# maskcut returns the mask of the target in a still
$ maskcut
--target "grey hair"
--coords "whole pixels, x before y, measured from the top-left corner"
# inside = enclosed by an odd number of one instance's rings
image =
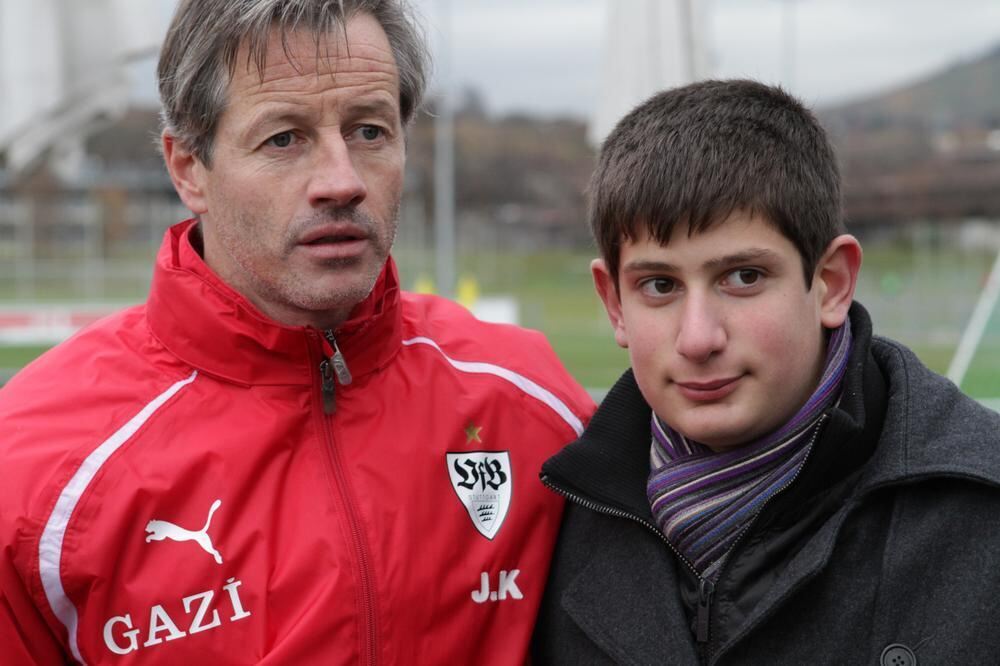
[[[278,29],[287,54],[288,34],[303,27],[314,34],[318,58],[323,38],[345,28],[348,19],[359,14],[368,14],[375,18],[387,35],[399,74],[399,102],[403,125],[409,123],[419,107],[426,86],[429,57],[424,35],[405,0],[181,0],[162,47],[157,71],[159,92],[162,104],[161,121],[162,129],[209,167],[216,129],[227,102],[227,89],[237,66],[238,53],[244,44],[248,49],[248,66],[252,62],[261,73],[265,65],[268,40],[273,30]]]

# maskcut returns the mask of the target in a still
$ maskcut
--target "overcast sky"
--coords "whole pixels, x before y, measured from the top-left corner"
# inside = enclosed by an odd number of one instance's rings
[[[827,105],[918,78],[958,59],[977,56],[1000,44],[1000,0],[709,0],[707,34],[713,75],[721,77],[747,76],[785,85],[812,104]],[[479,87],[492,111],[528,110],[588,116],[598,96],[605,22],[609,3],[624,4],[632,0],[418,0],[418,6],[430,28],[431,40],[438,41],[445,24],[441,7],[451,6],[453,71],[456,82]],[[794,27],[794,66],[784,63],[787,2]]]
[[[812,105],[828,105],[917,79],[958,60],[977,56],[1000,45],[1000,0],[692,0],[708,4],[706,28],[712,74],[719,77],[747,76],[785,85]],[[638,0],[413,0],[435,49],[440,46],[445,26],[451,25],[451,66],[456,86],[473,86],[481,92],[491,112],[530,111],[549,115],[569,114],[588,119],[593,113],[601,83],[602,52],[609,4],[624,5]],[[784,25],[794,25],[791,66],[783,56],[788,50]],[[158,0],[167,16],[174,0]],[[450,6],[450,21],[441,9]]]

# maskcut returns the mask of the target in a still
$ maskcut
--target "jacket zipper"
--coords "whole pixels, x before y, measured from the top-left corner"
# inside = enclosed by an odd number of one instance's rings
[[[541,475],[541,481],[545,486],[577,504],[593,511],[614,517],[629,519],[641,525],[657,536],[679,560],[683,562],[695,577],[703,584],[707,581],[701,577],[688,559],[673,546],[656,526],[639,516],[626,511],[592,501],[556,485],[551,480],[547,475]],[[699,626],[702,621],[701,612],[701,603],[699,603]],[[704,621],[707,628],[708,614],[707,606]]]
[[[322,334],[333,350],[329,358],[325,358],[319,365],[324,416],[321,418],[328,457],[347,520],[359,573],[359,593],[363,627],[358,631],[362,641],[361,656],[362,664],[374,665],[378,663],[378,636],[375,587],[368,544],[361,524],[360,513],[349,486],[334,438],[329,416],[334,413],[336,409],[334,376],[342,386],[352,383],[352,377],[332,331],[327,329]]]
[[[324,413],[328,415],[333,414],[336,409],[336,401],[334,377],[342,385],[349,385],[352,381],[352,376],[336,340],[334,331],[328,329],[323,332],[323,336],[330,346],[332,353],[321,362],[319,366],[323,399]]]
[[[701,576],[687,558],[683,555],[671,544],[657,527],[637,515],[591,501],[555,485],[546,474],[540,477],[544,485],[574,502],[591,510],[616,517],[631,519],[655,533],[686,566],[699,582],[699,597],[696,611],[695,634],[696,641],[703,647],[705,660],[709,661],[711,657],[710,644],[710,628],[712,604],[716,587],[712,581]],[[771,500],[785,490],[797,479],[809,456],[823,424],[827,418],[825,412],[817,422],[808,446],[807,454],[792,477],[765,501],[758,508],[723,556],[726,560],[754,524],[757,518]],[[725,561],[719,573],[720,577],[725,568]]]
[[[719,572],[719,579],[725,569],[730,555],[741,542],[764,509],[771,501],[791,485],[796,480],[809,457],[822,426],[828,416],[824,413],[820,417],[815,426],[804,458],[791,478],[758,507],[746,524],[737,535],[730,547],[723,555],[724,560]],[[700,584],[696,640],[704,645],[706,662],[711,660],[710,632],[711,606],[716,586],[710,580],[699,577]]]
[[[715,587],[713,582],[707,578],[701,578],[699,575],[699,596],[697,609],[696,628],[696,641],[701,644],[707,644],[709,636],[709,628],[711,605]]]

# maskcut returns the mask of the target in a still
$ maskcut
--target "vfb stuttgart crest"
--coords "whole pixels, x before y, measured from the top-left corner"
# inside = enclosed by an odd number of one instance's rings
[[[492,540],[505,520],[510,505],[512,492],[512,481],[509,451],[472,451],[446,454],[448,469],[452,485],[459,499],[465,507],[476,529],[486,538]]]

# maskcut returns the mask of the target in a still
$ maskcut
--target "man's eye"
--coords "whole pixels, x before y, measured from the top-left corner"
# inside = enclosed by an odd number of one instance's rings
[[[373,141],[379,139],[382,135],[382,129],[376,126],[366,125],[361,128],[361,137],[367,141]]]
[[[652,278],[641,283],[640,288],[643,293],[648,296],[658,296],[669,295],[675,290],[676,286],[674,280],[667,278]]]
[[[290,146],[294,139],[293,133],[289,131],[285,131],[268,138],[268,143],[279,148],[284,148]]]
[[[758,283],[762,276],[760,271],[756,269],[745,268],[733,271],[727,276],[727,280],[734,286],[739,287],[747,287],[752,286]]]

